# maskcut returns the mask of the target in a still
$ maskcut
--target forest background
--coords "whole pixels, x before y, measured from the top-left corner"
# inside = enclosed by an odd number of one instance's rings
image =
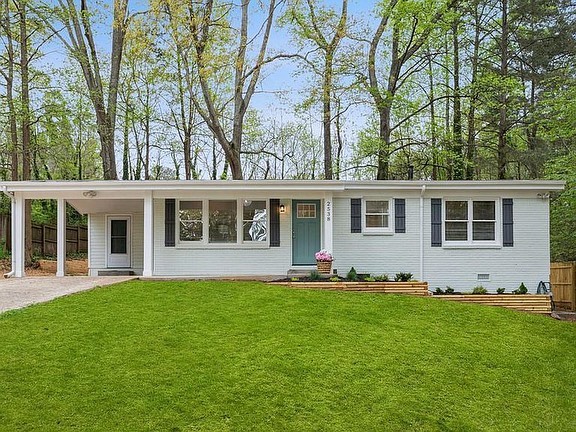
[[[1,0],[0,25],[0,180],[175,179],[424,179],[428,180],[557,179],[568,181],[566,191],[551,198],[552,260],[576,260],[576,6],[569,0],[402,0],[374,1],[348,0],[149,0],[78,1],[70,0]],[[55,217],[54,202],[37,200],[26,207],[32,221],[51,222]],[[0,212],[9,212],[9,202],[3,196]]]

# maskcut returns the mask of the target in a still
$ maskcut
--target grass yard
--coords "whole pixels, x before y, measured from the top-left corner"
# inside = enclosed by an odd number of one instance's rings
[[[386,295],[294,290],[249,282],[154,282],[132,281],[0,315],[0,431],[32,430],[303,431],[537,431],[574,431],[576,422],[576,324],[502,309],[446,302],[435,299]]]

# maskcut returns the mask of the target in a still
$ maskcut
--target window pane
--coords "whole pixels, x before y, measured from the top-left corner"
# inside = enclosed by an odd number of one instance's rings
[[[388,226],[388,216],[386,215],[366,215],[366,228],[387,228]]]
[[[301,203],[297,204],[297,218],[316,218],[316,204],[299,204]]]
[[[196,210],[195,208],[194,210],[190,209],[191,210],[180,210],[179,214],[180,220],[192,220],[201,221],[202,219],[202,210],[200,209]]]
[[[180,241],[202,241],[203,237],[202,210],[202,201],[180,201],[179,206],[179,217],[180,221],[179,230],[179,235]]]
[[[202,241],[203,235],[202,225],[203,226],[201,221],[191,221],[182,220],[180,223],[180,241]]]
[[[110,221],[111,225],[111,236],[124,236],[124,238],[127,234],[127,221],[125,220],[112,220]]]
[[[467,201],[446,201],[445,206],[446,210],[446,214],[445,219],[448,220],[468,220],[468,205]]]
[[[266,241],[267,235],[267,224],[266,201],[254,201],[248,204],[248,202],[244,202],[243,211],[243,241]]]
[[[486,241],[491,241],[495,240],[495,222],[473,222],[473,240]]]
[[[202,210],[202,201],[180,201],[180,210]]]
[[[495,201],[473,201],[473,220],[495,220]]]
[[[467,241],[467,226],[468,226],[467,222],[445,222],[445,231],[446,241]]]
[[[366,213],[388,213],[388,202],[389,201],[386,200],[382,201],[366,201]]]
[[[235,200],[211,200],[209,203],[209,243],[237,243],[237,209]]]
[[[124,237],[119,237],[117,238],[111,238],[111,253],[114,254],[125,254],[127,250],[127,245],[126,238]]]

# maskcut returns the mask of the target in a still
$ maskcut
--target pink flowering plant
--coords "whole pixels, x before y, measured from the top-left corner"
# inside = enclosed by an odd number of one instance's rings
[[[331,262],[333,261],[333,257],[332,254],[325,250],[321,250],[315,254],[315,258],[317,261],[324,262]]]

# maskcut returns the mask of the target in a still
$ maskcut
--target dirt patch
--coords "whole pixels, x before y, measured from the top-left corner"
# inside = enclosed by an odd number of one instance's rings
[[[54,276],[56,272],[57,262],[54,260],[40,259],[31,266],[26,268],[26,276]],[[87,275],[88,273],[88,268],[87,259],[71,259],[66,261],[66,274],[74,276]],[[10,259],[0,260],[0,271],[3,273],[9,272],[11,268],[11,263]]]
[[[575,322],[576,324],[576,312],[559,311],[555,311],[552,313],[552,317],[560,320],[567,321]]]

